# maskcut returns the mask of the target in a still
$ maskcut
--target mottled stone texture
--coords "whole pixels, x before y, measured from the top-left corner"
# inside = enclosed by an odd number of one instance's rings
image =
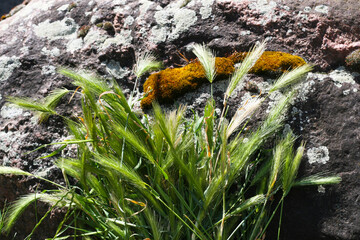
[[[268,39],[268,51],[283,51],[300,56],[315,66],[316,73],[310,74],[301,89],[301,96],[290,112],[289,123],[307,144],[307,149],[301,170],[302,176],[326,170],[342,176],[344,180],[338,186],[299,189],[290,194],[285,205],[281,239],[360,239],[359,161],[360,157],[359,84],[359,74],[344,69],[346,55],[360,47],[360,21],[358,17],[359,1],[322,0],[284,1],[253,1],[201,0],[184,1],[112,0],[75,1],[65,0],[32,0],[12,16],[0,22],[0,165],[17,166],[62,183],[60,171],[53,166],[53,159],[38,159],[55,149],[45,149],[26,155],[25,153],[43,144],[61,140],[66,137],[66,130],[59,119],[52,117],[46,124],[38,126],[32,114],[4,104],[6,96],[26,96],[41,99],[56,87],[74,88],[67,79],[55,73],[56,66],[62,66],[91,70],[106,78],[115,77],[127,92],[133,87],[135,77],[130,73],[137,53],[146,50],[154,51],[167,67],[185,64],[178,51],[190,59],[195,58],[191,51],[191,44],[205,42],[221,56],[227,56],[234,51],[247,51],[257,40]],[[36,184],[40,184],[40,188],[48,187],[33,180],[0,176],[0,208],[6,200],[11,201],[20,195],[36,189]],[[193,110],[203,106],[209,95],[209,86],[205,85],[197,91],[187,94],[176,103],[187,103]],[[13,233],[17,232],[17,239],[23,239],[29,232],[33,217],[29,217],[19,224]],[[78,112],[77,107],[64,100],[60,105],[60,112],[67,114]],[[257,84],[259,89],[266,91],[267,78],[252,75],[249,79]],[[249,93],[240,90],[238,95],[229,101],[234,105],[245,101]],[[218,82],[214,89],[215,96],[221,101],[225,82]],[[51,235],[52,228],[45,226],[34,239],[42,239]],[[266,238],[274,239],[275,233],[270,230]],[[71,155],[71,149],[67,149],[62,155]],[[270,99],[270,105],[276,103],[276,99]],[[80,28],[89,31],[79,33]],[[47,221],[53,227],[56,222]]]

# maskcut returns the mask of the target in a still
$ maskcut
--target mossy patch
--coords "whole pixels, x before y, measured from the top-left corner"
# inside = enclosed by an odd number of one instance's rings
[[[89,25],[85,25],[81,27],[78,31],[77,37],[80,38],[84,38],[86,36],[90,29],[90,26]]]
[[[358,49],[352,52],[347,56],[345,60],[347,68],[354,71],[360,72],[360,49]]]
[[[161,103],[165,103],[172,102],[173,100],[186,92],[194,90],[199,87],[200,84],[207,82],[204,71],[199,61],[196,60],[180,68],[169,68],[153,74],[149,76],[143,86],[143,90],[145,95],[141,102],[141,107],[144,109],[149,108],[155,99]],[[255,74],[270,75],[279,74],[305,64],[306,62],[300,57],[286,53],[280,52],[266,51],[260,58],[250,71],[250,72]],[[237,52],[229,57],[216,57],[216,68],[217,76],[215,80],[223,79],[228,77],[233,73],[235,69],[234,65],[244,59],[247,54],[246,52]]]

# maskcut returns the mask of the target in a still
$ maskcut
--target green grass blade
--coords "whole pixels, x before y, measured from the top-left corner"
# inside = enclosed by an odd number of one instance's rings
[[[312,175],[314,176],[307,177],[299,180],[294,183],[294,186],[304,186],[321,185],[336,184],[340,183],[342,179],[341,178],[340,176],[326,176],[326,177],[319,175]]]
[[[30,173],[22,170],[18,168],[12,167],[0,166],[0,174],[6,174],[19,175],[32,176],[34,175]]]
[[[7,101],[12,103],[20,107],[28,110],[35,111],[52,115],[57,113],[51,108],[45,105],[44,103],[35,101],[27,98],[24,98],[10,97],[6,99],[8,100]]]

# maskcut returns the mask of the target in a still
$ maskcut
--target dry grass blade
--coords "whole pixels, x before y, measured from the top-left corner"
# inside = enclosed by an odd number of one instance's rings
[[[227,130],[227,134],[226,137],[229,138],[232,133],[237,130],[247,117],[251,116],[260,106],[263,100],[262,98],[251,99],[250,103],[244,104],[246,105],[242,107],[237,110],[235,114],[231,120]]]
[[[249,52],[241,64],[235,71],[231,79],[225,94],[225,98],[226,98],[230,97],[232,93],[238,85],[244,78],[244,77],[250,70],[255,64],[257,60],[261,57],[264,51],[265,51],[266,43],[267,42],[263,41],[252,49]]]
[[[144,73],[155,70],[160,69],[162,66],[161,62],[156,61],[156,57],[150,53],[146,52],[148,53],[146,53],[142,55],[137,58],[136,63],[133,70],[134,73],[137,77],[138,78],[144,74]]]

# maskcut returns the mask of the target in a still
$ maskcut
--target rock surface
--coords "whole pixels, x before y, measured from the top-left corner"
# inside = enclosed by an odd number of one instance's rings
[[[282,51],[298,55],[315,66],[315,73],[309,74],[306,84],[302,88],[301,97],[291,111],[292,115],[288,122],[307,143],[307,152],[300,172],[305,175],[326,170],[341,175],[344,181],[337,186],[303,189],[291,193],[285,205],[282,239],[360,239],[360,198],[359,194],[360,124],[359,117],[360,103],[359,74],[344,69],[346,55],[360,47],[360,20],[357,14],[360,4],[357,0],[340,1],[308,0],[287,2],[281,1],[263,1],[195,0],[189,1],[107,0],[78,1],[60,0],[32,0],[11,17],[0,22],[0,165],[17,166],[60,182],[60,171],[53,167],[53,159],[38,159],[54,150],[50,148],[28,154],[24,154],[42,145],[66,138],[66,131],[60,121],[54,117],[42,125],[36,125],[36,118],[32,114],[5,104],[6,96],[22,96],[41,98],[57,87],[74,88],[67,79],[55,73],[56,66],[62,66],[91,70],[106,78],[116,78],[126,91],[132,89],[135,79],[131,72],[137,53],[147,50],[154,51],[167,67],[187,63],[179,56],[178,51],[190,59],[195,58],[190,49],[192,44],[205,42],[221,56],[229,55],[234,51],[247,51],[256,41],[268,39],[267,50]],[[33,180],[0,176],[0,208],[7,198],[10,202],[20,195],[35,189]],[[187,103],[193,109],[203,106],[209,95],[209,87],[205,85],[197,91],[187,94],[176,103]],[[76,106],[70,105],[64,100],[60,105],[61,112],[77,112]],[[20,225],[15,229],[18,239],[23,239],[29,232]],[[266,78],[249,76],[261,88],[266,89]],[[220,102],[225,83],[220,81],[214,91]],[[247,99],[245,92],[231,100],[234,105]],[[40,239],[51,236],[51,230],[47,230],[33,239]],[[71,154],[71,149],[61,154]],[[276,238],[269,232],[269,239]]]

